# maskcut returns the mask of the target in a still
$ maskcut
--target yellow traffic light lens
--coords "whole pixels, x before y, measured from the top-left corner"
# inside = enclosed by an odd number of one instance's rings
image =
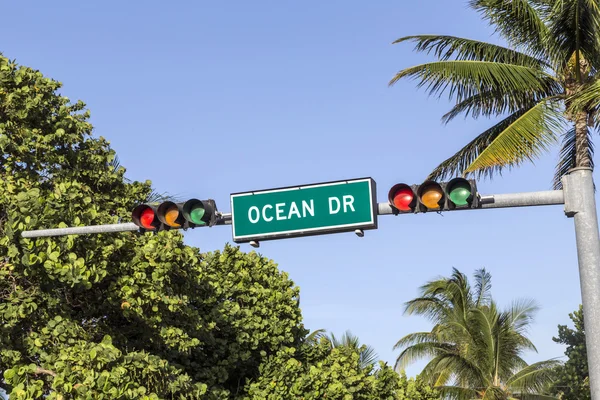
[[[177,206],[178,205],[172,204],[174,205],[169,206],[165,212],[165,223],[170,226],[173,227],[178,227],[182,226],[180,224],[176,222],[179,216],[179,210]]]
[[[444,196],[442,188],[436,184],[434,185],[429,185],[422,190],[422,193],[420,198],[422,203],[428,208],[431,209],[440,208],[440,202]]]

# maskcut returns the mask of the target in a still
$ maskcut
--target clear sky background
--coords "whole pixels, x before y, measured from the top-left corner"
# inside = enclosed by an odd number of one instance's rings
[[[410,44],[392,45],[394,39],[409,34],[440,33],[494,41],[491,29],[461,0],[400,1],[274,0],[266,1],[202,1],[4,2],[1,7],[3,36],[0,50],[4,55],[64,83],[63,94],[88,103],[96,133],[109,139],[132,180],[151,180],[157,190],[185,197],[214,198],[221,211],[229,211],[229,193],[366,176],[375,178],[379,201],[386,201],[389,188],[397,182],[420,183],[433,168],[493,122],[458,119],[444,127],[439,117],[452,106],[447,99],[429,98],[409,80],[389,89],[387,83],[397,70],[431,58],[413,53]],[[379,217],[379,229],[359,238],[352,233],[264,242],[259,252],[277,261],[301,289],[301,303],[306,327],[340,333],[348,329],[375,348],[382,359],[392,364],[398,354],[391,346],[406,333],[431,328],[426,319],[403,316],[403,303],[415,297],[419,286],[432,278],[450,274],[454,266],[470,276],[475,269],[485,267],[493,274],[493,295],[502,306],[522,297],[534,297],[542,308],[529,334],[540,351],[525,358],[531,361],[563,356],[564,348],[552,342],[559,324],[569,323],[568,314],[578,307],[580,297],[573,222],[565,217],[560,206],[383,217]],[[492,180],[478,182],[481,194],[550,190],[558,147],[533,166],[529,165]],[[232,240],[229,226],[185,232],[186,242],[207,251],[219,249]],[[419,364],[408,371],[418,373]]]

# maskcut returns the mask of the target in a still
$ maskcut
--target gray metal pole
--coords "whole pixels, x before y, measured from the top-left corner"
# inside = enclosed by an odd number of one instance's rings
[[[124,223],[120,224],[114,224],[90,226],[73,227],[37,230],[33,231],[22,231],[22,237],[26,238],[47,237],[56,236],[89,234],[108,233],[132,231],[135,231],[139,229],[134,223]]]
[[[22,231],[22,238],[52,237],[54,236],[77,235],[89,234],[110,233],[136,231],[139,229],[134,223],[122,223],[120,224],[99,225],[89,226],[73,227],[37,230],[33,231]],[[222,213],[217,219],[217,225],[231,225],[231,213]]]
[[[484,195],[481,196],[481,209],[518,207],[535,206],[552,205],[564,204],[563,190],[554,190],[552,191],[546,191],[532,192]],[[384,215],[394,214],[390,204],[386,203],[378,203],[378,215]],[[461,209],[457,211],[462,211],[467,209]]]
[[[577,250],[584,317],[591,396],[592,400],[600,400],[600,241],[593,180],[591,168],[576,168],[563,178],[563,186],[565,194],[565,214],[569,217],[574,217]]]

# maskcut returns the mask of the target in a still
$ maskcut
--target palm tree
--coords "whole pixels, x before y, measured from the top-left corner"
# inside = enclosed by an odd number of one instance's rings
[[[359,354],[359,367],[362,369],[366,368],[376,363],[378,359],[378,356],[374,349],[370,346],[361,344],[359,338],[353,334],[348,330],[339,338],[332,333],[328,335],[325,329],[318,329],[311,332],[305,337],[305,342],[312,344],[316,344],[322,340],[326,341],[332,349],[338,347],[348,347],[350,348]]]
[[[573,167],[593,167],[593,146],[590,129],[598,129],[600,121],[594,118],[600,107],[600,6],[598,0],[469,0],[469,6],[478,12],[496,31],[506,43],[507,47],[459,37],[440,35],[419,35],[402,37],[393,43],[414,42],[416,51],[432,53],[438,60],[400,70],[390,82],[391,86],[404,77],[416,79],[419,87],[425,87],[430,95],[440,96],[446,92],[456,103],[441,119],[446,123],[460,115],[474,117],[504,117],[500,121],[476,137],[459,151],[436,167],[430,175],[430,180],[458,174],[490,177],[494,174],[536,158],[562,137],[562,146],[554,180],[554,188],[561,188],[560,177]]]
[[[333,348],[340,347],[349,347],[359,353],[359,365],[361,369],[369,367],[377,362],[378,356],[374,349],[370,346],[361,344],[358,337],[353,335],[348,329],[339,339],[332,333],[327,337]]]
[[[430,359],[421,374],[422,379],[439,390],[444,398],[461,400],[480,399],[549,399],[554,398],[540,393],[552,379],[552,370],[559,362],[555,360],[544,361],[528,365],[522,358],[523,352],[536,349],[525,333],[537,308],[532,300],[515,301],[507,310],[500,311],[491,297],[491,275],[484,269],[476,271],[474,288],[465,275],[454,269],[451,277],[434,280],[422,286],[420,296],[406,303],[406,313],[426,316],[435,324],[430,332],[418,332],[407,335],[398,341],[394,348],[402,349],[396,363],[396,368],[401,370],[414,361],[424,358]]]

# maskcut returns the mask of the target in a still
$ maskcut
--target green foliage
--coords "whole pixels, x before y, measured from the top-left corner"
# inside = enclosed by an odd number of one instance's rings
[[[587,400],[591,399],[585,336],[583,309],[581,305],[578,310],[568,315],[574,324],[574,329],[570,328],[565,325],[558,325],[558,337],[552,339],[556,342],[567,346],[565,353],[568,359],[564,364],[556,369],[557,379],[553,386],[553,391],[560,399],[567,400]]]
[[[247,255],[233,246],[206,255],[185,244],[178,230],[149,234],[128,233],[24,239],[19,235],[23,230],[114,223],[128,218],[134,205],[159,196],[148,183],[132,182],[124,178],[124,171],[105,139],[93,137],[84,103],[73,103],[57,93],[60,84],[29,68],[23,67],[0,56],[0,373],[0,387],[14,399],[168,399],[317,398],[397,399],[412,398],[433,399],[431,390],[419,382],[402,380],[387,366],[374,367],[371,358],[364,358],[366,346],[341,345],[335,348],[327,341],[318,342],[318,332],[309,337],[301,323],[298,287],[271,261],[253,252]]]
[[[106,139],[94,137],[83,102],[72,103],[57,93],[60,84],[29,68],[23,67],[0,56],[0,369],[3,373],[0,384],[14,399],[60,399],[79,398],[112,399],[201,398],[214,399],[240,396],[247,379],[256,379],[262,360],[286,347],[295,347],[305,335],[298,305],[298,288],[270,261],[255,253],[245,254],[228,245],[221,253],[201,254],[198,249],[184,245],[181,235],[176,231],[142,235],[130,233],[31,239],[20,238],[22,230],[113,223],[128,218],[132,207],[152,195],[151,184],[127,181]]]
[[[393,43],[416,42],[415,51],[431,54],[438,60],[400,70],[390,81],[391,86],[404,77],[416,79],[419,87],[425,87],[430,95],[440,96],[445,93],[457,103],[442,119],[446,123],[460,115],[478,117],[501,117],[505,119],[475,138],[458,152],[444,161],[429,175],[428,179],[443,178],[457,174],[491,177],[506,168],[516,167],[525,161],[532,161],[548,150],[558,137],[563,136],[563,144],[553,184],[558,189],[562,187],[560,179],[571,167],[592,167],[593,144],[591,140],[590,127],[599,128],[597,116],[600,111],[600,7],[596,0],[469,0],[468,4],[488,22],[508,45],[508,47],[447,35],[413,35],[398,39]]]
[[[531,300],[516,301],[507,310],[499,310],[491,296],[491,276],[484,268],[475,273],[475,285],[471,286],[466,276],[455,269],[451,277],[434,280],[422,286],[420,296],[406,303],[406,313],[426,316],[435,324],[430,332],[417,332],[408,335],[399,340],[395,347],[402,349],[395,366],[400,369],[418,359],[429,358],[428,362],[421,374],[422,379],[448,398],[461,400],[484,399],[517,399],[546,398],[541,394],[551,381],[553,368],[559,364],[556,360],[543,361],[529,365],[522,359],[523,351],[536,349],[525,334],[537,308]]]
[[[297,351],[291,348],[283,350],[271,357],[260,367],[260,378],[248,385],[246,399],[296,399],[373,400],[430,400],[439,399],[439,395],[420,381],[409,380],[404,376],[400,377],[388,366],[380,361],[378,369],[373,364],[362,367],[359,351],[351,346],[340,346],[332,348],[329,341],[323,337],[319,343],[302,347]]]

